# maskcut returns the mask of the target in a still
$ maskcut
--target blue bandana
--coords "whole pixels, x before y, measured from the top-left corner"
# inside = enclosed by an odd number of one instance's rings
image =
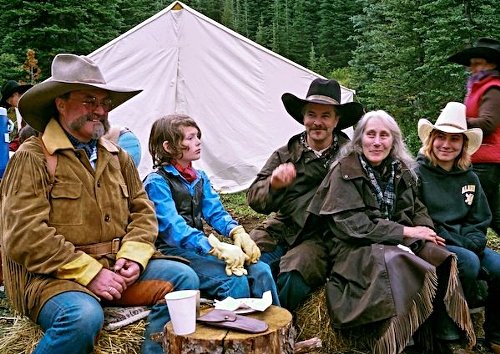
[[[66,132],[67,137],[75,148],[76,149],[83,149],[87,155],[89,159],[89,161],[94,153],[95,153],[97,144],[97,140],[93,139],[86,143],[81,142],[77,139],[68,133]]]

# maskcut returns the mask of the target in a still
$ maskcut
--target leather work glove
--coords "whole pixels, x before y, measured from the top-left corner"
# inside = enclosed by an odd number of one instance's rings
[[[241,225],[231,229],[230,236],[233,240],[235,246],[239,246],[245,253],[249,258],[248,263],[257,263],[261,255],[260,249],[258,247],[255,242],[251,239],[249,235]]]
[[[240,247],[227,243],[221,242],[217,237],[212,234],[211,233],[208,237],[209,244],[213,247],[209,252],[209,254],[213,255],[220,259],[224,261],[226,265],[225,270],[228,276],[234,275],[239,276],[246,275],[248,271],[244,268],[244,264],[248,257],[242,250]]]

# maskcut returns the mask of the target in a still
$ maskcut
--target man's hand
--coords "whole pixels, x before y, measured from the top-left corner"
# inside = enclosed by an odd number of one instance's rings
[[[296,177],[296,171],[295,167],[292,163],[288,162],[280,165],[273,170],[271,177],[270,184],[272,189],[281,189],[287,187],[293,183]]]
[[[209,253],[224,261],[226,265],[225,271],[228,276],[234,275],[239,276],[246,275],[247,271],[244,267],[244,262],[250,258],[244,253],[240,247],[219,241],[215,235],[210,234],[208,238],[209,243],[213,248]]]
[[[260,250],[254,241],[250,237],[243,227],[240,225],[231,230],[230,235],[234,242],[234,245],[240,247],[245,253],[249,258],[248,263],[257,263],[261,255]]]
[[[114,299],[120,299],[122,293],[127,287],[125,280],[122,276],[111,271],[103,267],[96,276],[92,280],[87,286],[87,288],[100,298],[110,301]]]
[[[133,261],[123,258],[119,258],[116,262],[114,266],[114,272],[122,276],[128,286],[132,285],[140,276],[140,268],[139,264]]]

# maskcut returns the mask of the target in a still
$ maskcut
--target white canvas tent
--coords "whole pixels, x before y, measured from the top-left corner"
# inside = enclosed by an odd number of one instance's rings
[[[304,129],[285,111],[280,96],[285,92],[290,92],[300,97],[304,97],[311,81],[319,75],[257,44],[201,14],[180,2],[174,2],[167,8],[88,55],[98,63],[106,79],[113,84],[144,89],[142,93],[110,113],[111,124],[126,126],[136,133],[142,143],[142,158],[138,169],[142,178],[152,170],[152,161],[148,151],[148,139],[151,126],[155,119],[174,112],[187,114],[196,120],[202,131],[202,158],[193,165],[206,171],[216,189],[221,192],[233,192],[247,189],[273,150],[287,142],[290,137]],[[342,102],[352,101],[354,92],[342,87]]]

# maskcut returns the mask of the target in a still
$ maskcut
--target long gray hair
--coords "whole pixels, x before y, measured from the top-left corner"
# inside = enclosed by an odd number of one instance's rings
[[[403,140],[401,131],[395,119],[384,110],[374,110],[366,113],[357,124],[353,134],[352,140],[341,149],[338,158],[344,157],[354,152],[362,155],[362,139],[365,128],[369,120],[373,118],[378,118],[382,120],[391,133],[393,139],[393,143],[390,155],[393,159],[398,160],[404,164],[408,169],[413,170],[416,164],[414,158],[408,150]]]

